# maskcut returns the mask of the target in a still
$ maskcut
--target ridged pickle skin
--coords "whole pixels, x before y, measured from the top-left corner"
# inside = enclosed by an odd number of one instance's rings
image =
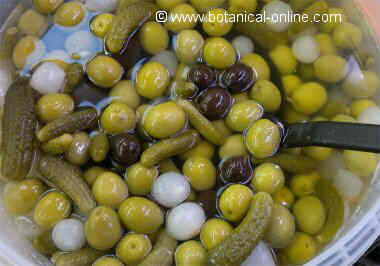
[[[69,196],[78,207],[81,213],[85,214],[89,214],[92,209],[96,207],[96,203],[94,199],[90,189],[87,183],[83,180],[81,169],[57,157],[52,156],[48,155],[42,155],[39,162],[39,170],[44,177],[51,183],[64,192]]]
[[[31,167],[34,151],[33,144],[34,134],[37,123],[34,104],[35,91],[30,87],[28,79],[19,78],[11,85],[6,94],[4,108],[4,116],[2,122],[3,133],[2,136],[2,152],[8,156],[2,156],[2,176],[11,180],[20,180],[25,178]]]
[[[141,24],[149,19],[156,11],[158,7],[150,1],[143,0],[141,1],[122,1],[120,2],[117,10],[116,15],[113,21],[112,26],[106,36],[106,42],[105,40],[106,48],[112,53],[117,53],[121,51],[123,47],[125,42],[130,34]]]
[[[104,252],[100,251],[90,248],[85,248],[72,252],[61,254],[57,256],[55,262],[55,266],[81,266],[90,265],[94,262],[99,258],[104,255]]]
[[[195,146],[200,141],[200,137],[198,133],[194,130],[190,130],[179,136],[167,139],[160,141],[153,145],[143,152],[141,158],[141,162],[144,166],[148,167],[152,167],[162,161],[171,157],[185,152],[189,150]]]
[[[45,142],[62,135],[66,133],[73,133],[77,131],[81,131],[89,128],[93,126],[98,117],[97,111],[91,107],[87,109],[83,110],[72,113],[65,116],[57,119],[47,124],[41,129],[38,131],[37,135],[38,141]]]
[[[263,237],[271,219],[273,205],[273,201],[270,195],[265,192],[259,192],[253,197],[251,206],[246,216],[241,223],[228,238],[209,252],[209,265],[218,266],[240,265],[249,255]]]
[[[165,232],[167,231],[162,231],[159,235],[156,243],[152,251],[138,266],[171,266],[173,263],[174,254],[177,246],[177,241],[171,237]]]

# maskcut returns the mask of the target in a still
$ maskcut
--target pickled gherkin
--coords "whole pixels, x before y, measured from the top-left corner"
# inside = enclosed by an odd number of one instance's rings
[[[165,231],[161,231],[158,237],[157,241],[152,251],[138,266],[171,266],[173,263],[174,252],[175,252],[177,245],[177,241],[169,236]]]
[[[109,52],[113,53],[117,53],[121,51],[130,34],[140,25],[150,19],[150,17],[157,11],[157,6],[149,1],[145,0],[137,1],[120,1],[117,11],[116,15],[113,22],[110,30],[106,36],[105,44]]]
[[[74,133],[75,131],[79,131],[87,129],[93,126],[97,119],[97,111],[91,107],[87,109],[83,110],[72,113],[65,116],[57,119],[49,123],[42,128],[38,131],[37,135],[38,141],[45,142],[60,136],[66,133]]]
[[[57,266],[83,266],[92,265],[92,263],[105,254],[104,252],[100,251],[90,248],[84,248],[79,250],[67,253],[59,254],[58,253],[55,257],[55,263],[53,263]]]
[[[97,205],[94,199],[88,184],[83,180],[81,169],[57,157],[52,156],[48,155],[41,155],[39,162],[38,168],[40,172],[48,181],[48,182],[53,184],[68,195],[78,207],[81,213],[87,214]]]
[[[20,78],[15,81],[8,90],[5,98],[4,113],[2,124],[3,131],[2,138],[2,152],[7,155],[2,157],[2,176],[8,179],[15,180],[20,180],[26,177],[31,167],[34,153],[33,142],[35,129],[37,124],[34,102],[35,92],[30,86],[28,79]]]
[[[273,205],[273,201],[270,195],[264,192],[259,192],[253,197],[251,206],[246,216],[238,227],[234,231],[231,235],[227,237],[224,241],[214,248],[209,253],[209,265],[220,266],[240,265],[251,253],[259,242],[263,238],[271,219]]]
[[[153,145],[144,151],[141,157],[141,162],[144,166],[148,167],[152,167],[164,160],[176,155],[183,153],[189,150],[195,146],[200,140],[199,134],[195,130],[190,130],[179,136],[167,139],[161,141]]]

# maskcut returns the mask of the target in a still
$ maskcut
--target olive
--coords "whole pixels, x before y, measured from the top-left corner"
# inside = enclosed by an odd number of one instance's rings
[[[206,65],[197,65],[193,67],[192,68],[188,75],[188,80],[194,83],[201,89],[205,89],[210,87],[216,84],[217,78],[217,74],[215,70],[210,67]]]
[[[208,190],[210,191],[204,191],[199,193],[197,199],[197,200],[205,212],[207,217],[210,218],[215,217],[217,213],[218,213],[216,204],[217,196],[217,192],[213,190]]]
[[[122,133],[123,134],[116,135],[111,138],[111,154],[113,159],[117,162],[126,166],[129,166],[137,162],[139,158],[142,151],[141,143],[138,138],[130,134]]]
[[[248,183],[253,175],[253,165],[251,161],[249,156],[235,156],[237,157],[232,157],[225,160],[219,165],[219,176],[222,181],[227,184],[230,183],[240,183],[244,184]]]
[[[228,113],[233,103],[233,98],[230,93],[226,90],[221,88],[209,88],[209,89],[202,91],[200,95],[196,99],[199,109],[208,119],[212,120],[216,120],[223,119]]]
[[[251,67],[241,63],[237,63],[227,69],[221,74],[220,79],[221,85],[226,88],[232,93],[241,93],[249,90],[252,86],[256,79],[256,76]]]

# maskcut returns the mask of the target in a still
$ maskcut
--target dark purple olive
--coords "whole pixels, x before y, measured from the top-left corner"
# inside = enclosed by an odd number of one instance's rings
[[[216,191],[211,190],[209,191],[204,191],[199,193],[198,195],[197,200],[201,206],[202,206],[206,214],[207,218],[210,218],[215,217],[218,212],[217,209],[217,195]]]
[[[232,183],[236,183],[247,184],[251,179],[253,175],[253,165],[251,161],[249,156],[238,156],[236,157],[231,157],[220,163],[219,168],[219,177],[223,183],[227,184]]]
[[[192,82],[198,86],[201,90],[204,89],[208,88],[215,85],[217,81],[217,74],[215,70],[206,65],[195,65],[190,71],[188,75],[188,80]]]
[[[239,93],[244,92],[250,89],[253,85],[256,80],[256,75],[251,68],[241,63],[237,63],[229,68],[222,72],[220,78],[220,82],[223,87],[228,89],[232,93]]]
[[[139,160],[142,150],[141,144],[138,138],[134,136],[127,133],[123,133],[118,135],[113,136],[110,141],[111,145],[111,156],[114,161],[127,167],[135,163]]]
[[[196,99],[197,104],[199,109],[208,119],[212,120],[216,120],[223,119],[228,113],[233,103],[233,98],[231,94],[227,90],[220,88],[209,88],[209,89],[202,91]]]

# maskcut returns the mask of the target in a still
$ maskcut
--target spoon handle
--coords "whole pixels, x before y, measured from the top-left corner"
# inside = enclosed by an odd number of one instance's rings
[[[355,123],[327,122],[308,122],[306,123],[296,123],[287,125],[285,135],[283,142],[283,147],[288,148],[312,146],[319,146],[343,149],[380,153],[380,125],[363,124]]]

